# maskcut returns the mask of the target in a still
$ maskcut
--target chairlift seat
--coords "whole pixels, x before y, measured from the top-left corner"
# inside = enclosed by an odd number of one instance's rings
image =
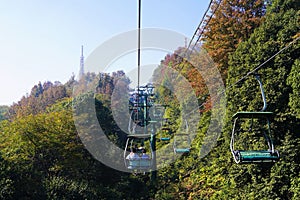
[[[162,141],[170,141],[170,138],[168,137],[163,137],[159,139]]]
[[[128,169],[149,169],[151,166],[151,159],[139,158],[140,159],[136,159],[128,160]]]
[[[151,120],[147,122],[151,123],[158,123],[158,121],[156,120]]]
[[[140,168],[143,169],[147,169],[151,167],[151,159],[149,159],[141,158],[140,161]]]
[[[274,162],[278,160],[279,158],[279,154],[277,150],[273,151],[275,152],[273,154],[272,151],[266,150],[253,150],[249,151],[241,150],[235,150],[234,153],[234,155],[237,161],[241,163],[261,162]]]
[[[190,152],[190,148],[176,148],[174,149],[175,153],[180,154],[189,153]]]

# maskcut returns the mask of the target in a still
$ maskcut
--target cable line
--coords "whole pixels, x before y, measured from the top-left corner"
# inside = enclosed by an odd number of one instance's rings
[[[254,74],[256,72],[261,68],[267,63],[275,57],[282,52],[287,49],[298,40],[300,39],[300,36],[298,37],[291,42],[286,46],[280,50],[276,53],[274,54],[265,61],[249,72],[244,76],[237,81],[233,84],[227,87],[225,90],[231,88],[235,85],[242,81],[250,75]]]
[[[185,57],[189,57],[190,53],[192,53],[197,44],[201,38],[203,34],[205,29],[209,23],[215,13],[218,9],[220,5],[222,2],[222,0],[221,0],[218,2],[216,7],[213,12],[210,16],[208,20],[203,27],[198,37],[191,50],[189,54],[187,54],[188,49],[189,50],[192,43],[192,42],[197,34],[197,32],[201,29],[201,25],[204,23],[204,19],[211,7],[213,2],[213,0],[211,0],[208,7],[199,24],[194,34],[191,39],[187,48],[184,55],[188,55]]]
[[[207,8],[200,22],[193,35],[189,43],[185,53],[187,52],[187,51],[190,47],[192,42],[197,34],[198,30],[200,29],[206,15],[210,8],[213,1],[214,0],[211,0],[208,7]]]
[[[140,84],[140,62],[141,58],[140,60],[141,44],[141,32],[140,34],[141,30],[141,0],[139,0],[138,7],[138,50],[137,48],[138,52],[136,53],[138,53],[137,57],[138,71],[138,81],[137,88],[139,88]]]
[[[199,34],[198,38],[191,51],[191,53],[194,49],[196,45],[199,41],[202,36],[202,34],[203,34],[206,27],[209,23],[215,13],[219,7],[222,1],[223,0],[219,0],[221,1],[217,4],[217,6],[213,12],[210,16],[210,17],[205,25],[202,29],[200,34]]]
[[[216,96],[215,99],[211,99],[212,102],[215,101],[223,94],[229,89],[236,85],[245,79],[250,75],[254,74],[255,73],[271,60],[279,54],[290,47],[291,47],[291,45],[297,42],[300,38],[300,36],[297,37],[297,38],[290,42],[290,43],[267,59],[267,60],[260,64],[252,70],[250,71],[245,75],[237,81],[234,83],[230,85],[222,91],[221,92],[221,93]],[[202,103],[197,109],[199,112],[199,109],[203,107],[206,103]],[[195,109],[188,113],[188,116],[191,112],[192,113],[196,111],[196,109]]]

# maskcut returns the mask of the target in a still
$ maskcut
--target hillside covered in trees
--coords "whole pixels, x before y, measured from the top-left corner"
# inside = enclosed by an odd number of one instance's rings
[[[165,66],[177,72],[186,79],[196,95],[199,106],[200,120],[190,119],[196,128],[195,137],[191,144],[190,154],[183,155],[170,164],[157,170],[157,180],[151,181],[150,173],[140,174],[131,174],[110,168],[93,157],[83,144],[78,134],[74,121],[74,112],[83,107],[88,98],[93,98],[98,122],[109,140],[121,148],[125,146],[126,133],[120,128],[114,116],[114,91],[118,84],[129,91],[130,80],[122,70],[111,74],[101,73],[85,73],[79,81],[72,77],[67,83],[53,82],[39,83],[33,87],[30,93],[9,107],[0,106],[0,199],[298,199],[300,195],[300,44],[300,2],[296,0],[273,0],[269,1],[257,0],[220,0],[213,2],[215,9],[220,1],[219,7],[203,31],[202,47],[213,60],[220,73],[226,89],[224,95],[226,103],[224,122],[221,132],[215,130],[218,137],[212,148],[204,157],[201,153],[201,147],[210,125],[215,101],[211,96],[206,80],[216,78],[210,76],[204,77],[198,73],[194,63],[203,64],[202,54],[191,53],[190,62],[183,59],[184,47],[179,47],[174,53],[166,55],[154,73],[154,79],[166,85],[171,85],[178,80],[177,74],[171,76]],[[251,73],[255,68],[260,75],[267,99],[267,111],[274,112],[270,125],[276,151],[280,152],[280,160],[274,163],[236,164],[233,159],[229,148],[233,126],[232,115],[239,111],[260,111],[263,106],[259,85]],[[175,131],[180,125],[180,114],[183,108],[179,106],[175,95],[163,86],[156,89],[161,104],[169,104],[165,115],[170,119],[171,127]],[[250,134],[240,137],[253,148],[259,148],[264,138],[258,138]],[[85,92],[90,86],[94,89],[95,95]],[[89,131],[98,131],[92,126],[85,129]],[[88,119],[82,114],[81,121]],[[157,149],[164,145],[159,142]]]

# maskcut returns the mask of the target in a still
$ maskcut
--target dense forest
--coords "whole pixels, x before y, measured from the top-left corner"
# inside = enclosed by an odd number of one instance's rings
[[[110,73],[86,73],[77,81],[73,75],[67,83],[53,82],[39,83],[32,88],[30,93],[11,106],[0,106],[0,199],[298,199],[300,195],[300,44],[300,0],[218,0],[213,3],[212,10],[221,2],[211,19],[207,18],[207,25],[203,31],[202,48],[212,59],[220,73],[226,89],[221,101],[226,102],[225,114],[222,120],[223,126],[220,132],[209,125],[214,122],[212,112],[216,99],[212,98],[207,82],[208,78],[214,83],[214,76],[208,73],[206,78],[197,72],[195,65],[202,65],[206,61],[201,53],[192,53],[189,61],[182,58],[187,49],[179,46],[176,51],[165,56],[154,74],[154,79],[163,85],[155,90],[160,104],[168,104],[165,116],[169,118],[172,130],[176,131],[182,122],[180,115],[185,108],[189,114],[189,109],[181,105],[167,85],[175,84],[183,76],[194,91],[199,107],[200,119],[186,115],[195,128],[190,152],[179,157],[173,162],[157,170],[157,178],[153,182],[150,173],[129,173],[112,169],[96,159],[86,148],[79,136],[74,119],[74,113],[82,107],[91,97],[95,104],[97,119],[107,138],[119,147],[124,148],[126,138],[126,134],[114,116],[114,107],[123,99],[115,94],[120,87],[129,90],[130,80],[123,71]],[[233,125],[232,116],[239,111],[259,111],[263,106],[259,85],[251,73],[255,68],[260,75],[266,95],[267,111],[274,112],[270,125],[275,148],[280,154],[280,159],[274,163],[236,164],[229,149]],[[202,145],[210,145],[206,139],[208,130],[215,132],[217,140],[205,155],[201,149]],[[260,148],[261,138],[252,139],[250,134],[243,138],[252,144],[252,148]],[[180,95],[191,98],[182,88]],[[96,131],[94,126],[88,126],[86,131]],[[157,143],[157,149],[163,148],[164,143]],[[89,87],[93,88],[94,94],[86,92]],[[80,115],[82,121],[87,119],[85,115]],[[112,101],[113,97],[119,101]]]

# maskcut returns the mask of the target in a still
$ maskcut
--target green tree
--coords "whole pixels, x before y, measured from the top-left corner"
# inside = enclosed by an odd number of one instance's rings
[[[228,166],[229,177],[233,180],[236,186],[248,194],[247,198],[263,198],[267,196],[272,199],[279,198],[291,198],[294,194],[290,187],[294,178],[299,176],[299,133],[294,130],[299,130],[300,125],[293,115],[290,114],[289,108],[291,89],[286,83],[288,76],[293,77],[293,72],[292,68],[297,65],[300,54],[299,47],[299,43],[291,46],[269,62],[262,66],[258,73],[262,74],[262,78],[266,94],[268,105],[267,110],[274,112],[275,116],[272,124],[275,146],[279,151],[282,156],[280,161],[274,165],[252,165],[243,167],[234,164]],[[300,5],[298,1],[287,1],[275,0],[268,9],[264,21],[259,28],[257,28],[247,41],[240,44],[230,60],[230,66],[228,72],[227,84],[232,85],[243,76],[290,43],[299,31],[299,27]],[[236,85],[227,91],[228,99],[228,112],[229,116],[238,111],[259,111],[262,106],[261,96],[258,85],[255,79],[250,76],[241,83]],[[225,142],[224,144],[228,145],[230,139],[231,119],[227,119],[228,124],[224,132]],[[238,198],[244,198],[241,193],[236,192]],[[250,191],[257,191],[252,193]]]
[[[289,84],[292,88],[292,92],[290,95],[290,99],[289,104],[294,115],[298,118],[300,118],[300,61],[298,58],[294,63],[294,64],[290,73],[287,80],[288,86]]]
[[[203,40],[204,42],[203,47],[207,50],[209,54],[217,64],[219,69],[225,81],[228,67],[229,54],[234,52],[240,42],[246,41],[254,30],[256,28],[260,25],[266,9],[265,0],[224,0],[222,1],[218,0],[213,2],[211,12],[213,13],[215,9],[217,9],[212,18],[208,16],[205,22],[206,26],[203,32]]]
[[[230,63],[224,62],[228,67],[228,74],[227,85],[231,87],[227,91],[228,102],[226,123],[221,136],[217,141],[217,145],[206,157],[199,159],[198,151],[209,124],[209,112],[203,113],[200,124],[198,136],[193,143],[191,154],[187,156],[183,156],[172,165],[160,173],[162,189],[157,192],[156,199],[297,199],[299,192],[300,135],[299,134],[300,125],[294,114],[296,110],[292,105],[297,105],[298,98],[292,94],[297,94],[299,81],[296,81],[299,73],[299,42],[295,43],[262,67],[259,71],[266,93],[268,106],[267,111],[272,111],[275,115],[271,125],[276,149],[280,152],[281,160],[275,164],[261,163],[263,164],[240,165],[234,163],[229,149],[232,127],[232,121],[231,116],[238,111],[260,111],[263,105],[258,84],[254,77],[250,76],[235,86],[233,84],[248,73],[287,45],[294,39],[300,28],[299,21],[299,2],[295,0],[286,1],[274,0],[268,8],[265,17],[260,26],[238,44],[229,57]],[[253,143],[255,148],[261,144]],[[224,37],[224,43],[228,41]]]

